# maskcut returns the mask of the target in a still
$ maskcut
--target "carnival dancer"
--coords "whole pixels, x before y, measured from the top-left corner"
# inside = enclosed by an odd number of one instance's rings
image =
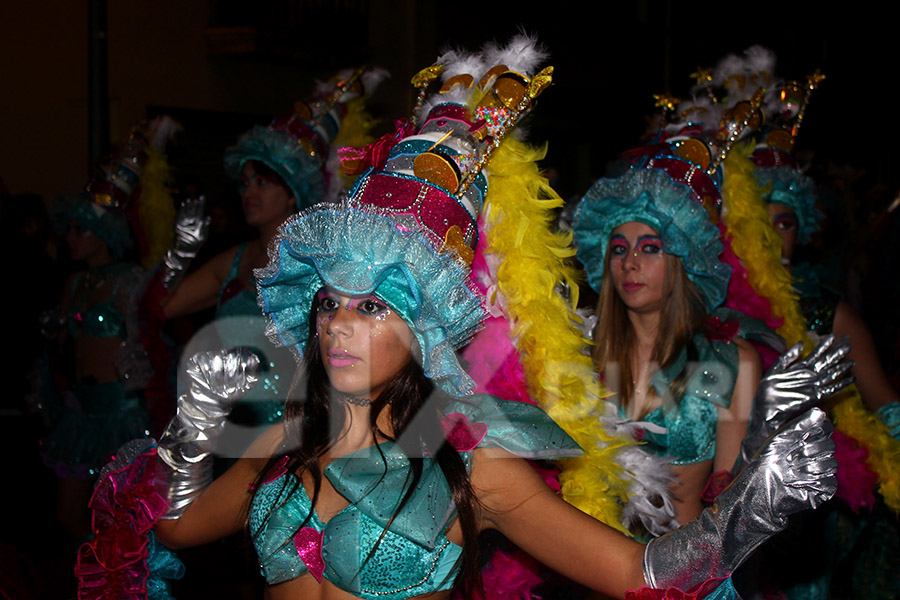
[[[134,310],[134,296],[142,282],[143,270],[134,262],[127,260],[126,253],[135,246],[128,215],[140,213],[134,203],[138,195],[152,196],[148,179],[166,170],[162,149],[179,126],[167,116],[134,128],[125,143],[98,168],[98,172],[81,195],[58,198],[52,210],[57,229],[64,234],[72,258],[88,267],[71,275],[66,282],[58,310],[42,315],[42,331],[58,350],[47,374],[49,378],[37,393],[52,429],[40,442],[43,459],[59,477],[57,516],[73,541],[81,541],[90,534],[89,515],[85,508],[100,468],[114,456],[117,449],[128,440],[149,435],[149,424],[143,389],[152,371],[141,343]]]
[[[849,339],[855,382],[827,405],[835,423],[840,469],[838,497],[813,517],[803,520],[804,546],[798,546],[795,534],[766,550],[778,585],[789,598],[821,598],[853,596],[872,598],[893,598],[898,594],[896,544],[889,550],[884,541],[897,539],[896,511],[900,510],[900,473],[896,458],[900,453],[900,397],[890,384],[880,364],[870,332],[856,312],[834,292],[822,284],[809,264],[794,264],[795,247],[809,243],[821,220],[816,204],[815,184],[803,171],[793,149],[812,94],[826,77],[817,70],[803,81],[791,81],[774,77],[764,103],[768,117],[766,126],[759,130],[751,157],[756,168],[752,173],[774,229],[757,237],[756,267],[771,253],[770,262],[780,259],[783,266],[770,266],[764,271],[773,273],[780,268],[787,275],[762,277],[758,286],[786,318],[779,331],[787,338],[818,340],[833,334]],[[788,554],[805,557],[790,568],[784,568],[782,558]],[[775,282],[793,282],[793,289]],[[731,63],[740,63],[740,57],[731,57]]]
[[[206,223],[201,202],[192,202],[183,207],[176,230],[176,243],[163,265],[164,287],[172,292],[162,301],[165,318],[187,315],[209,307],[216,307],[213,335],[215,347],[252,346],[264,358],[261,384],[236,408],[235,421],[249,429],[250,441],[265,427],[283,418],[283,403],[293,370],[290,354],[272,346],[265,338],[265,324],[257,303],[253,270],[267,264],[266,249],[281,225],[295,213],[323,201],[334,201],[349,184],[337,169],[336,149],[342,145],[362,145],[371,140],[366,134],[375,121],[365,112],[366,94],[372,93],[387,74],[379,69],[343,70],[329,81],[317,83],[312,99],[295,104],[291,113],[279,116],[266,126],[256,126],[241,136],[235,146],[228,148],[225,154],[225,167],[228,175],[240,183],[240,193],[246,222],[258,231],[258,238],[223,252],[181,279],[187,266],[204,242]]]
[[[168,480],[165,515],[155,528],[160,540],[175,548],[207,542],[241,529],[247,523],[272,598],[446,598],[457,579],[468,593],[477,586],[476,535],[484,529],[497,529],[542,562],[591,587],[616,596],[644,585],[731,593],[727,577],[759,543],[783,526],[786,515],[815,505],[829,497],[834,486],[827,425],[817,409],[792,422],[766,444],[712,509],[681,529],[642,546],[563,502],[522,458],[571,457],[581,452],[575,443],[537,407],[470,393],[473,384],[453,352],[473,335],[484,317],[483,298],[471,286],[467,259],[477,238],[476,216],[490,190],[490,158],[550,80],[549,73],[513,73],[500,66],[471,73],[447,86],[445,101],[428,107],[419,127],[399,130],[389,153],[373,152],[379,158],[357,181],[347,201],[317,206],[286,222],[272,246],[270,265],[257,272],[261,303],[270,321],[270,334],[302,356],[298,396],[288,399],[285,422],[268,430],[228,472],[211,483],[210,456],[232,403],[254,383],[256,361],[246,350],[197,356],[189,363],[190,391],[181,399],[178,414],[159,442],[157,467]],[[796,372],[802,402],[839,388],[840,353],[823,353]],[[145,464],[158,450],[140,444],[121,456],[121,463]],[[96,575],[89,562],[98,557],[95,545],[82,553],[84,572]],[[474,95],[485,110],[477,120],[462,100]]]
[[[671,491],[679,524],[691,520],[730,481],[749,423],[753,399],[761,371],[760,359],[751,341],[778,348],[782,343],[763,323],[721,306],[726,298],[732,267],[722,262],[724,227],[720,227],[722,161],[740,136],[748,134],[755,109],[748,98],[739,109],[719,115],[686,114],[659,132],[656,142],[626,153],[633,166],[619,178],[597,180],[579,205],[573,227],[578,256],[587,271],[589,285],[599,294],[593,353],[596,370],[615,393],[621,416],[634,422],[635,435],[654,453],[671,458],[676,481]]]

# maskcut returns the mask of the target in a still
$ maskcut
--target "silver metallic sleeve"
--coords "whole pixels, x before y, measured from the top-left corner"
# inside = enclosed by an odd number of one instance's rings
[[[651,541],[645,549],[643,563],[645,581],[648,586],[659,589],[674,587],[686,590],[709,579],[730,576],[745,559],[761,544],[786,526],[788,516],[803,510],[816,507],[833,496],[837,487],[834,445],[830,438],[832,427],[821,410],[815,408],[786,426],[769,440],[732,484],[720,494],[713,506],[704,510],[699,517],[679,529]]]
[[[162,284],[165,289],[171,291],[176,287],[193,259],[206,240],[210,221],[209,217],[204,217],[205,196],[185,200],[176,215],[175,228],[175,245],[167,251],[162,264]]]
[[[188,362],[187,373],[191,381],[189,392],[179,397],[176,415],[165,429],[158,444],[161,482],[167,491],[168,509],[162,519],[177,519],[212,481],[212,455],[217,437],[221,434],[234,402],[245,394],[258,381],[259,361],[255,354],[243,348],[235,351],[226,350],[196,354]]]
[[[847,339],[837,340],[832,336],[827,336],[805,359],[799,360],[803,344],[797,343],[777,360],[761,380],[754,398],[747,434],[741,444],[740,454],[732,470],[733,475],[739,473],[768,437],[774,433],[787,422],[853,382],[855,378],[846,376],[855,363],[845,359],[851,350]]]

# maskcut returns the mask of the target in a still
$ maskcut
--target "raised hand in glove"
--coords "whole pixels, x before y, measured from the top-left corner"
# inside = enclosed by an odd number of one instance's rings
[[[191,381],[189,392],[179,397],[176,415],[163,432],[158,445],[158,457],[166,467],[162,469],[169,507],[163,519],[178,519],[193,501],[212,481],[212,453],[215,449],[215,440],[220,436],[234,403],[245,395],[257,382],[259,371],[259,358],[248,349],[241,349],[199,353],[188,360],[187,373]]]
[[[204,215],[205,207],[205,196],[200,196],[185,201],[179,209],[175,221],[175,243],[167,252],[164,258],[163,265],[162,284],[165,289],[171,291],[176,287],[190,263],[204,243],[208,234],[210,218]]]
[[[815,406],[853,382],[854,378],[847,375],[854,363],[850,360],[844,360],[850,351],[850,345],[846,338],[837,341],[833,335],[825,338],[808,357],[799,360],[802,344],[796,344],[778,359],[762,378],[754,398],[747,434],[741,445],[741,451],[732,471],[733,475],[739,473],[766,439],[791,419]]]
[[[698,518],[672,532],[651,541],[644,552],[644,577],[648,586],[661,589],[673,587],[687,590],[710,579],[730,576],[758,546],[785,527],[789,515],[818,506],[832,497],[837,489],[837,462],[834,456],[834,445],[830,438],[832,427],[820,409],[814,408],[784,427],[767,441],[732,484],[721,493],[712,507],[705,509]]]

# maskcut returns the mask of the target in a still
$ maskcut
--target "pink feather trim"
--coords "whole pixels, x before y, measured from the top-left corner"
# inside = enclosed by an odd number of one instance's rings
[[[856,440],[835,429],[832,438],[836,447],[835,457],[838,462],[837,480],[839,485],[835,496],[843,501],[857,514],[864,508],[871,512],[875,502],[874,490],[879,477],[869,469],[866,463],[868,452],[865,448],[860,446]]]

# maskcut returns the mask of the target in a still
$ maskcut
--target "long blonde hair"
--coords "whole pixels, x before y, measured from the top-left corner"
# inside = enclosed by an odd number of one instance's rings
[[[627,308],[616,291],[610,275],[611,258],[608,250],[605,259],[604,277],[601,286],[596,312],[598,320],[593,336],[594,342],[592,356],[597,373],[604,375],[610,367],[618,367],[618,377],[606,377],[606,384],[618,394],[620,403],[627,411],[631,406],[635,391],[634,363],[637,340],[636,333],[627,313]],[[705,321],[706,313],[701,295],[687,276],[680,258],[666,253],[666,292],[662,304],[659,326],[651,359],[663,368],[669,366],[679,355],[683,348],[688,347],[689,365],[694,357],[690,356],[693,335],[706,329]],[[677,401],[683,393],[687,374],[687,368],[670,383],[671,396]]]

